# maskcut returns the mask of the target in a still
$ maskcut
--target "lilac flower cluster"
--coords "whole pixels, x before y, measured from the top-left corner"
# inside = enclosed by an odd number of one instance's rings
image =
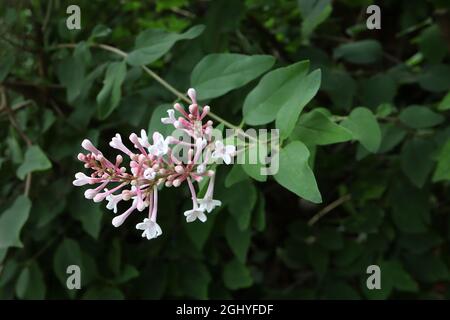
[[[109,143],[111,147],[120,151],[129,158],[129,169],[123,166],[124,156],[117,155],[114,162],[109,160],[87,139],[82,142],[82,146],[88,153],[80,153],[77,158],[84,163],[84,167],[91,170],[90,176],[80,172],[75,173],[74,186],[97,185],[94,189],[87,189],[84,194],[87,199],[91,199],[95,202],[107,201],[106,207],[117,214],[118,208],[118,203],[122,201],[130,201],[131,205],[126,211],[114,217],[111,223],[116,227],[120,227],[133,212],[148,210],[148,217],[136,225],[136,229],[142,230],[142,236],[152,240],[163,233],[157,222],[158,196],[158,190],[164,187],[179,187],[186,181],[191,193],[193,208],[184,212],[187,222],[192,222],[198,219],[202,222],[208,220],[205,212],[209,213],[216,207],[221,205],[221,201],[213,199],[215,170],[208,169],[212,161],[222,161],[227,164],[231,163],[233,157],[236,153],[236,148],[232,145],[224,145],[222,141],[213,138],[213,124],[212,120],[204,121],[210,110],[209,106],[200,107],[197,103],[195,89],[188,89],[188,95],[192,102],[186,111],[179,103],[175,103],[174,109],[168,109],[168,117],[161,119],[162,123],[173,126],[177,130],[187,135],[193,142],[187,142],[171,136],[165,137],[159,132],[153,132],[151,142],[145,130],[141,130],[140,137],[133,132],[129,137],[134,149],[130,149],[123,143],[121,135],[116,134]],[[194,185],[205,178],[209,178],[208,188],[203,198],[198,198]],[[187,150],[187,157],[183,158],[176,153],[177,146]],[[177,111],[181,116],[175,117]]]

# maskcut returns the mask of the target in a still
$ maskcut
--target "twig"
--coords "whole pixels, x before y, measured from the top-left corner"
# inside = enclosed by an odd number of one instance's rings
[[[51,14],[53,2],[53,0],[49,0],[48,3],[48,4],[45,17],[44,16],[44,20],[42,24],[42,28],[41,29],[43,33],[46,30]]]
[[[29,193],[31,187],[32,175],[31,173],[28,173],[26,177],[24,192],[24,195],[28,197]]]
[[[315,224],[318,220],[331,211],[345,202],[351,199],[351,195],[347,194],[339,198],[323,208],[308,221],[308,226],[311,226]]]
[[[0,109],[5,109],[7,113],[12,126],[14,127],[21,137],[26,143],[29,146],[33,145],[32,144],[31,140],[29,138],[20,127],[17,122],[16,120],[13,112],[9,106],[7,100],[5,92],[3,87],[2,86],[0,90],[1,100]]]
[[[191,103],[191,101],[182,93],[175,88],[153,71],[143,64],[141,67],[144,71],[165,88],[177,97],[187,103]],[[241,128],[232,124],[214,113],[210,111],[208,114],[210,117],[222,123],[229,128],[237,130],[240,133],[251,140],[256,140],[252,137],[243,132]],[[94,47],[100,48],[107,51],[112,52],[124,58],[125,58],[129,55],[127,53],[115,47],[109,45],[103,44],[90,44]],[[74,48],[77,46],[74,44],[61,44],[56,46],[56,48]]]
[[[9,120],[11,124],[16,130],[28,146],[32,146],[32,142],[22,129],[21,129],[16,120],[15,117],[14,113],[9,106],[8,103],[4,87],[0,87],[0,97],[1,95],[0,109],[1,109],[5,108],[8,115]],[[31,172],[27,174],[26,178],[24,191],[24,195],[28,197],[31,185],[32,173],[31,175]]]
[[[170,8],[169,10],[176,14],[180,15],[180,16],[192,19],[196,17],[196,15],[186,10],[178,8]]]

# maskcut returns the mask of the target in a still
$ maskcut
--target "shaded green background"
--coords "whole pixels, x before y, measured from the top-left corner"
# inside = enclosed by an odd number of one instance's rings
[[[0,5],[0,80],[17,123],[14,128],[9,110],[0,109],[0,295],[1,299],[122,298],[228,298],[353,299],[380,298],[445,299],[450,297],[449,278],[450,204],[448,200],[450,172],[450,129],[447,111],[450,107],[450,12],[446,1],[379,1],[382,13],[381,30],[367,30],[365,9],[374,1],[335,1],[317,0],[281,1],[235,0],[197,1],[172,0],[164,1],[2,1]],[[89,137],[110,155],[107,143],[117,131],[125,135],[148,127],[153,113],[161,104],[174,102],[174,97],[136,67],[128,69],[118,106],[106,117],[95,100],[102,87],[105,63],[118,60],[116,55],[87,46],[83,40],[109,44],[130,51],[137,35],[144,30],[158,28],[179,33],[196,24],[205,24],[206,30],[196,39],[177,42],[171,50],[149,66],[182,92],[189,87],[190,74],[195,65],[208,53],[231,52],[247,54],[270,54],[277,58],[276,66],[284,66],[305,59],[323,72],[321,89],[306,111],[314,107],[326,107],[332,114],[345,116],[358,106],[368,107],[376,114],[382,134],[381,148],[372,155],[360,144],[351,142],[314,148],[314,170],[324,204],[312,204],[281,187],[271,178],[260,184],[236,169],[236,184],[225,183],[230,167],[218,169],[217,197],[225,204],[210,216],[207,223],[186,224],[182,213],[189,205],[187,189],[165,190],[160,196],[159,221],[164,233],[156,240],[144,241],[133,226],[141,219],[137,215],[117,230],[111,224],[113,213],[84,199],[81,188],[74,188],[71,183],[74,173],[82,169],[76,158],[82,138]],[[243,102],[254,82],[209,102],[216,113],[235,124],[241,123]],[[66,291],[66,266],[77,263],[82,269],[82,291]],[[382,271],[382,291],[368,291],[365,286],[367,265],[379,264]],[[76,3],[81,7],[81,31],[69,31],[65,26],[67,5]],[[22,195],[26,184],[21,170],[33,170],[28,200]],[[77,61],[73,63],[73,49],[54,49],[61,43],[77,43]],[[242,231],[234,219],[243,216],[250,217],[250,227]],[[27,150],[21,131],[40,149]],[[325,214],[310,227],[307,222],[320,212]]]

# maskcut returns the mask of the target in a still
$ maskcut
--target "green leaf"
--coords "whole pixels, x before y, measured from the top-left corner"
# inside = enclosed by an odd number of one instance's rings
[[[279,111],[283,109],[287,110],[296,109],[299,114],[302,109],[311,98],[302,91],[301,84],[309,84],[311,81],[305,81],[309,67],[309,61],[302,61],[286,67],[276,69],[263,76],[259,83],[247,96],[244,102],[243,113],[245,122],[250,125],[260,125],[269,123],[275,120]]]
[[[433,182],[437,182],[441,181],[450,180],[450,140],[448,140],[443,147],[439,154],[437,158],[437,166],[433,175]]]
[[[367,298],[372,299],[385,299],[389,297],[394,289],[402,291],[411,292],[418,292],[418,286],[410,274],[408,274],[402,265],[398,260],[393,260],[389,261],[384,261],[379,265],[381,272],[381,290],[367,290],[365,280],[363,286],[363,290]]]
[[[193,39],[197,37],[204,31],[204,25],[198,25],[191,28],[185,32],[180,34],[176,33],[169,33],[162,30],[152,30],[154,29],[147,30],[138,35],[136,39],[135,49],[131,52],[129,54],[126,59],[127,63],[133,66],[147,65],[155,61],[168,52],[177,41],[184,40]]]
[[[198,100],[205,100],[221,96],[232,90],[243,86],[259,76],[273,66],[275,60],[272,56],[266,55],[254,55],[250,56],[246,55],[230,53],[224,53],[220,54],[211,54],[204,57],[195,67],[191,75],[191,86],[195,88],[197,92]]]
[[[180,285],[185,293],[189,298],[202,299],[208,299],[208,286],[211,281],[211,277],[208,270],[202,262],[196,261],[191,261],[193,262],[186,263],[183,268],[181,281]]]
[[[63,60],[57,65],[57,75],[60,82],[67,90],[67,101],[72,102],[81,94],[85,78],[85,67],[82,61],[81,57],[73,55],[67,57]]]
[[[402,291],[415,292],[418,290],[418,285],[405,270],[399,261],[387,261],[381,264],[380,267],[383,271],[384,279],[392,282],[393,287],[397,289]]]
[[[76,197],[77,201],[71,201],[69,208],[71,214],[75,219],[80,221],[85,232],[97,240],[100,232],[103,213],[100,204],[95,204],[85,201],[82,196],[79,195]]]
[[[202,250],[210,235],[215,223],[216,214],[208,214],[208,218],[206,222],[202,223],[198,223],[198,221],[193,223],[185,223],[184,225],[187,233],[189,237],[192,241],[198,250]]]
[[[114,282],[118,284],[126,283],[127,282],[139,276],[139,271],[132,265],[127,264],[127,265],[124,266],[124,268],[119,276],[114,279]]]
[[[80,266],[82,283],[83,283],[83,265],[82,254],[81,249],[78,243],[73,240],[68,238],[64,238],[57,248],[54,255],[53,260],[53,268],[56,275],[59,280],[64,288],[66,288],[66,282],[69,275],[66,273],[67,269],[70,265],[75,265]]]
[[[322,200],[314,175],[308,163],[310,155],[310,153],[306,146],[301,141],[293,141],[288,145],[282,149],[281,148],[279,159],[279,170],[274,177],[276,181],[284,187],[298,195],[298,196],[315,203],[320,203]]]
[[[387,74],[379,73],[367,79],[362,82],[361,91],[361,100],[364,105],[370,108],[375,108],[381,104],[385,103],[389,103],[393,101],[397,92],[397,85],[393,77]]]
[[[27,267],[23,269],[18,278],[15,288],[15,290],[17,297],[23,299],[25,295],[26,289],[27,291],[30,275],[30,271],[28,267]]]
[[[440,102],[437,108],[439,111],[443,111],[448,110],[450,109],[450,90]]]
[[[307,39],[314,30],[329,17],[332,11],[331,0],[299,0],[298,3],[301,15],[303,19],[301,29],[303,38]]]
[[[55,203],[54,198],[50,198],[45,196],[38,197],[37,201],[34,202],[33,207],[33,215],[38,218],[36,226],[39,228],[47,225],[63,212],[66,207],[67,201],[67,187],[69,187],[66,179],[60,179],[53,182],[52,184],[45,188],[43,188],[41,195],[52,194],[56,198],[61,199]]]
[[[351,286],[347,283],[341,280],[333,280],[324,285],[325,291],[321,298],[329,300],[356,300],[360,299],[358,292]]]
[[[426,180],[434,165],[434,160],[432,159],[433,153],[435,149],[432,141],[418,138],[415,138],[405,143],[401,155],[401,160],[402,170],[414,185],[420,188],[425,184]]]
[[[306,251],[306,256],[308,261],[311,266],[315,271],[317,273],[321,276],[325,274],[328,267],[330,258],[329,255],[328,251],[319,246],[315,245],[309,245],[305,247]]]
[[[228,244],[238,260],[242,263],[246,263],[247,254],[250,244],[251,236],[251,232],[250,228],[245,230],[240,230],[235,220],[231,217],[229,217],[226,224],[225,231],[225,236]]]
[[[25,154],[25,158],[23,163],[19,166],[16,173],[19,178],[23,180],[28,173],[39,171],[44,171],[52,167],[51,163],[45,154],[40,147],[36,145],[31,145],[33,146],[29,146]]]
[[[233,259],[224,266],[223,275],[223,279],[226,287],[231,290],[235,290],[250,287],[253,283],[253,279],[247,267],[236,259]]]
[[[266,166],[266,158],[269,156],[268,143],[272,144],[276,142],[267,142],[270,138],[264,139],[260,136],[257,142],[249,142],[245,148],[243,145],[244,150],[238,157],[242,156],[242,159],[239,159],[238,163],[241,163],[242,168],[247,175],[257,181],[261,182],[265,182],[267,179],[267,175],[262,174],[262,172],[266,172],[268,170]]]
[[[110,270],[116,275],[119,275],[121,270],[122,252],[122,246],[121,246],[119,238],[115,238],[110,242],[107,258],[108,263],[107,265]]]
[[[422,31],[418,38],[418,43],[420,51],[426,59],[433,63],[437,63],[441,62],[448,52],[448,48],[445,44],[445,39],[442,34],[440,28],[435,24],[434,24],[427,28]]]
[[[2,82],[7,76],[10,71],[14,65],[16,57],[14,54],[13,50],[9,49],[2,48],[2,52],[0,54],[0,82]]]
[[[450,88],[450,65],[442,64],[435,64],[428,67],[418,76],[418,80],[421,87],[425,90],[432,92],[437,92],[448,91]]]
[[[430,207],[428,193],[423,192],[423,190],[416,188],[410,184],[406,183],[399,179],[395,181],[389,193],[389,201],[392,207],[392,217],[395,224],[399,230],[405,233],[422,233],[426,231],[430,218]]]
[[[357,140],[369,151],[373,153],[377,152],[379,148],[381,141],[381,131],[375,116],[369,109],[362,107],[358,107],[353,109],[350,115],[340,124],[344,127],[351,131],[355,140]]]
[[[441,114],[436,113],[429,108],[423,106],[419,106],[413,105],[415,106],[410,106],[402,110],[399,116],[400,120],[407,126],[411,128],[417,129],[421,129],[435,126],[443,122],[445,119]]]
[[[437,247],[443,243],[443,239],[436,233],[432,232],[426,232],[428,233],[412,234],[402,234],[398,242],[400,247],[405,249],[414,254],[423,254]]]
[[[291,136],[291,139],[300,140],[308,145],[324,145],[342,142],[351,140],[353,136],[349,130],[335,123],[323,112],[319,110],[314,110],[301,116]]]
[[[288,137],[291,133],[294,128],[300,114],[306,104],[315,96],[319,89],[321,81],[321,70],[315,70],[307,76],[302,78],[297,85],[295,90],[302,92],[302,97],[297,102],[297,104],[284,104],[282,108],[278,112],[276,118],[276,126],[280,131],[280,136],[282,139]]]
[[[96,25],[93,29],[90,36],[90,39],[100,38],[108,36],[111,32],[112,31],[109,27],[99,24],[101,25]]]
[[[6,249],[10,247],[24,247],[20,239],[20,232],[23,226],[28,218],[31,207],[31,202],[25,195],[19,195],[16,199],[12,205],[5,211],[1,214],[0,219],[0,249]]]
[[[229,192],[224,200],[228,206],[229,211],[236,221],[241,231],[248,228],[251,220],[251,214],[254,207],[256,203],[257,197],[257,192],[255,186],[250,180],[246,180],[233,186],[233,187]]]
[[[27,299],[40,300],[45,298],[46,288],[42,272],[37,263],[33,261],[30,265],[24,268],[20,274],[15,287],[16,291],[16,295],[21,299]]]
[[[335,59],[343,59],[349,62],[357,64],[368,64],[373,63],[377,61],[381,58],[382,54],[382,48],[379,42],[375,40],[362,40],[359,41],[343,44],[337,47],[334,51],[333,55]]]
[[[442,281],[447,284],[450,279],[450,273],[448,268],[442,257],[429,253],[424,255],[410,255],[406,257],[406,263],[409,268],[417,278],[420,281],[431,284]]]
[[[357,90],[356,81],[349,74],[344,71],[338,70],[330,70],[325,68],[322,69],[323,73],[322,81],[321,90],[325,91],[330,97],[334,105],[340,108],[349,110],[352,107],[354,98]]]
[[[258,201],[253,216],[253,225],[257,231],[263,232],[266,227],[266,216],[265,199],[264,197],[261,193],[258,197]]]
[[[103,87],[99,93],[97,97],[98,109],[100,119],[106,119],[118,105],[120,101],[121,97],[121,87],[126,75],[126,65],[123,61],[121,62],[113,62],[108,65],[103,83]]]
[[[160,299],[164,294],[166,290],[167,285],[169,281],[169,276],[170,272],[167,263],[161,261],[161,259],[157,259],[146,265],[146,267],[141,269],[141,273],[137,281],[133,282],[135,291],[141,299]]]
[[[225,187],[229,188],[235,184],[242,181],[246,180],[248,178],[246,173],[243,169],[241,165],[237,164],[233,165],[227,176],[225,180]]]
[[[391,123],[386,124],[380,124],[381,131],[382,135],[382,140],[379,148],[378,153],[385,153],[391,150],[397,146],[405,137],[407,133],[404,129],[397,126]]]

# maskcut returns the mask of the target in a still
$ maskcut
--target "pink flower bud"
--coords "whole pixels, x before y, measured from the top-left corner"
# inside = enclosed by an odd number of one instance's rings
[[[196,90],[192,88],[189,88],[187,92],[188,95],[192,102],[195,104],[197,103],[196,96]]]
[[[174,187],[176,187],[180,186],[181,182],[181,180],[179,179],[174,179],[176,180],[172,180],[174,181],[172,182]]]

